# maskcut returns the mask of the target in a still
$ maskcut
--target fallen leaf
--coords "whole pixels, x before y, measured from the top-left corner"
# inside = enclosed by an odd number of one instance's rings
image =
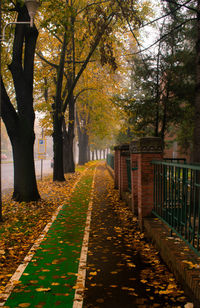
[[[102,298],[98,299],[95,301],[99,303],[104,303],[104,299]]]
[[[37,288],[36,291],[39,292],[47,292],[51,290],[51,288]]]
[[[53,286],[57,286],[61,284],[60,283],[54,282],[50,284]]]

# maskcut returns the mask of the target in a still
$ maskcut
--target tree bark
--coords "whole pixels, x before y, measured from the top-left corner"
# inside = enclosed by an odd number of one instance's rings
[[[89,138],[84,124],[83,127],[80,127],[80,123],[79,118],[77,112],[76,114],[76,119],[78,135],[79,147],[79,165],[83,165],[88,162],[88,148]],[[81,121],[84,122],[84,120]]]
[[[53,179],[55,181],[65,181],[63,163],[63,133],[62,129],[63,123],[63,119],[64,119],[62,111],[62,90],[63,80],[64,70],[65,60],[66,50],[67,36],[65,32],[64,35],[61,53],[59,65],[57,72],[56,94],[55,101],[55,105],[54,103],[52,107],[53,109],[53,140],[54,158]]]
[[[90,150],[89,139],[88,137],[88,141],[87,152],[87,161],[90,161],[90,155],[91,151]]]
[[[69,102],[69,116],[68,131],[66,131],[66,127],[63,132],[64,146],[64,172],[67,173],[74,173],[75,171],[75,167],[73,150],[74,134],[75,110],[75,102],[73,94]]]
[[[9,66],[12,76],[14,84],[17,104],[17,112],[11,102],[4,86],[3,80],[1,80],[2,117],[4,122],[12,145],[14,164],[14,186],[13,199],[17,201],[23,201],[27,202],[32,201],[37,201],[40,197],[38,192],[35,173],[33,148],[35,139],[34,128],[34,124],[35,116],[33,108],[33,74],[35,49],[38,33],[38,32],[34,25],[33,29],[29,25],[17,24],[15,30],[15,34],[13,46],[12,62]],[[26,7],[19,4],[15,5],[18,12],[18,17],[17,21],[29,21],[30,19]]]
[[[58,117],[56,114],[53,121],[53,142],[54,158],[53,177],[53,181],[65,181],[63,163],[63,142],[62,131],[63,117]]]
[[[88,162],[88,137],[87,133],[83,132],[81,132],[80,131],[79,136],[79,165],[83,165]]]
[[[12,138],[13,153],[14,165],[14,188],[13,199],[20,202],[24,201],[28,202],[29,201],[37,201],[40,197],[37,188],[35,173],[35,167],[34,163],[33,150],[35,137],[30,130],[27,134],[27,126],[24,121],[20,121],[18,130],[15,133],[15,138]]]

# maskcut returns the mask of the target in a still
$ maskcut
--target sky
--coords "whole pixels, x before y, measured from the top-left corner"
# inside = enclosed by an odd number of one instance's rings
[[[151,26],[147,26],[141,30],[142,44],[143,47],[146,48],[148,47],[156,41],[158,36],[158,31],[156,28],[156,27]],[[160,16],[161,16],[161,12],[159,6],[161,1],[157,0],[150,0],[151,3],[152,1],[152,7],[155,13],[155,16],[150,20],[152,20]],[[151,47],[150,51],[154,51],[155,47]]]

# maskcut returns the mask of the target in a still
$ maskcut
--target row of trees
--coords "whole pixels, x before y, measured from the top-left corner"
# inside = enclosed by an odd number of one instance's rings
[[[104,83],[110,79],[110,67],[114,72],[117,68],[117,51],[122,48],[120,40],[127,32],[127,22],[137,29],[148,14],[148,6],[145,2],[128,0],[124,1],[99,1],[51,0],[47,2],[43,0],[38,20],[40,27],[40,38],[37,48],[37,72],[35,97],[46,104],[45,108],[52,118],[52,130],[54,149],[54,161],[53,180],[64,181],[64,172],[74,172],[73,149],[74,129],[76,117],[79,136],[79,142],[87,143],[89,129],[91,134],[91,143],[95,141],[96,136],[94,123],[101,123],[96,129],[99,135],[108,128],[104,124],[107,119],[110,125],[113,114],[108,96],[112,94],[110,87],[112,82],[107,85],[100,86],[100,79],[104,79]],[[34,168],[33,147],[35,138],[34,131],[34,122],[35,118],[33,98],[33,70],[38,32],[35,25],[32,29],[29,25],[17,24],[15,30],[11,61],[8,67],[9,73],[5,67],[1,81],[2,117],[12,144],[14,163],[14,188],[13,199],[20,201],[38,200],[40,198],[37,187]],[[21,0],[4,1],[5,22],[16,12],[18,21],[25,21],[29,20],[27,9]],[[3,57],[7,58],[11,56],[8,48],[3,51]],[[65,152],[65,164],[63,160],[63,141]],[[96,84],[94,88],[95,72],[96,70]],[[101,110],[101,116],[97,113],[97,109]],[[11,83],[11,79],[13,80],[14,92]],[[106,96],[105,103],[101,104]],[[102,117],[101,121],[95,118]],[[77,109],[78,103],[82,105]],[[79,147],[84,150],[84,145]],[[95,91],[99,94],[94,96]]]
[[[2,117],[12,144],[14,161],[14,189],[13,198],[18,201],[38,200],[40,198],[37,188],[34,166],[33,147],[35,138],[34,131],[34,123],[35,115],[33,107],[42,114],[41,124],[53,136],[54,152],[54,161],[53,180],[64,181],[64,172],[74,172],[73,145],[75,128],[77,130],[79,146],[79,164],[87,162],[89,145],[91,150],[111,143],[117,130],[124,126],[118,137],[119,141],[128,141],[138,135],[149,135],[160,136],[164,142],[166,134],[175,128],[181,145],[187,149],[192,144],[194,154],[193,158],[197,163],[200,159],[199,95],[200,45],[200,20],[199,12],[200,0],[166,0],[162,2],[163,17],[159,25],[160,36],[157,43],[156,53],[141,52],[141,46],[138,41],[138,30],[145,25],[145,19],[151,10],[145,1],[93,1],[57,0],[55,1],[43,1],[37,21],[40,26],[40,36],[36,46],[38,34],[36,27],[31,28],[27,25],[16,25],[12,53],[8,44],[3,50],[3,62],[11,61],[11,65],[3,67],[3,78],[1,82]],[[12,13],[16,12],[18,21],[29,21],[28,11],[21,0],[15,2],[5,1],[4,6],[5,22],[12,18]],[[35,52],[36,54],[35,69],[35,86],[34,90],[35,104],[33,100],[33,69]],[[133,54],[125,64],[125,56],[128,52]],[[139,43],[137,48],[133,42]],[[13,79],[14,91],[11,83]]]

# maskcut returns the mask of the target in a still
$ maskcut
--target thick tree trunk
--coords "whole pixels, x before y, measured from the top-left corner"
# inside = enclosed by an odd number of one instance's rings
[[[92,161],[94,161],[94,151],[92,151]]]
[[[79,134],[78,132],[79,144],[79,164],[82,165],[83,165],[88,162],[88,136],[86,132],[80,130]]]
[[[15,35],[13,46],[12,62],[9,66],[13,80],[15,89],[17,106],[17,113],[11,102],[4,86],[3,81],[1,83],[2,116],[4,122],[12,145],[14,162],[14,187],[13,200],[26,202],[38,200],[40,198],[37,187],[34,164],[33,147],[35,138],[34,131],[34,123],[35,117],[33,107],[33,73],[35,48],[38,32],[34,25],[33,29],[29,25],[21,24],[16,24]],[[18,21],[26,21],[30,20],[26,7],[17,2]]]
[[[195,110],[194,129],[194,134],[193,138],[194,142],[193,147],[193,162],[200,162],[200,0],[198,0],[197,3],[197,11],[198,9],[197,16],[197,34],[196,53],[196,81],[195,100]]]
[[[64,164],[64,173],[74,173],[75,171],[74,157],[73,148],[73,139],[75,138],[69,138],[69,135],[66,130],[64,133],[63,131],[63,142],[64,146],[63,148],[64,156],[63,160]]]
[[[98,157],[98,150],[95,150],[96,158],[96,160],[100,159]]]
[[[13,149],[14,167],[14,186],[13,199],[20,202],[23,201],[37,201],[40,197],[37,188],[35,172],[34,159],[34,152],[33,150],[35,137],[33,133],[31,132],[27,134],[27,127],[22,122],[19,131],[15,134],[15,138],[12,142]]]
[[[65,181],[63,163],[63,133],[62,128],[63,124],[62,105],[63,101],[62,100],[62,90],[63,80],[65,61],[66,50],[67,36],[65,32],[64,34],[61,52],[60,60],[57,72],[56,91],[55,102],[56,103],[52,105],[53,111],[53,140],[54,158],[53,179],[55,181]]]

